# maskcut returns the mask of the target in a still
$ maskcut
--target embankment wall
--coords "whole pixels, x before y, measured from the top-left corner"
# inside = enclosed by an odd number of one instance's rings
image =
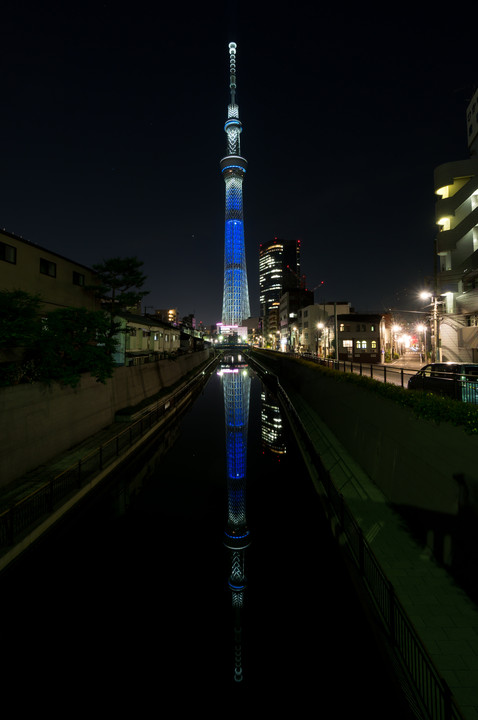
[[[436,512],[456,515],[464,504],[478,513],[478,437],[467,434],[465,430],[450,423],[437,423],[418,418],[412,410],[349,382],[335,380],[322,373],[314,365],[310,367],[284,355],[256,351],[253,357],[276,374],[285,390],[291,388],[299,393],[326,424],[351,456],[383,492],[390,502]]]
[[[209,349],[181,356],[174,360],[167,360],[136,366],[116,368],[113,377],[103,385],[87,374],[83,375],[77,388],[63,387],[55,383],[50,386],[40,384],[20,385],[0,389],[0,485],[6,485],[59,454],[81,442],[114,422],[116,412],[126,407],[134,406],[153,396],[161,390],[172,386],[188,373],[209,359]]]

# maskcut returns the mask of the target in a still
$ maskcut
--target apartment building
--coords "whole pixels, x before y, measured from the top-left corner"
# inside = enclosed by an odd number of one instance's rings
[[[99,310],[100,302],[87,287],[96,284],[96,275],[94,270],[4,230],[0,230],[0,290],[22,290],[31,294],[40,296],[42,310],[46,312],[63,307],[84,307],[90,310]]]
[[[434,172],[434,190],[439,199],[436,203],[436,222],[439,229],[436,239],[436,252],[438,257],[437,286],[432,294],[430,307],[437,310],[439,323],[438,348],[438,360],[453,361],[478,362],[478,89],[468,106],[466,115],[469,157],[463,160],[448,162],[437,167]]]

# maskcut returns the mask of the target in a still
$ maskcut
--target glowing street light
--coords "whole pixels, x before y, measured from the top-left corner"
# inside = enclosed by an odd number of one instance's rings
[[[433,295],[432,293],[424,291],[425,292],[420,293],[420,298],[431,300],[433,325],[432,344],[432,349],[431,362],[440,362],[441,358],[441,353],[439,333],[440,326],[438,315],[438,303],[444,302],[443,300],[439,300],[439,296]]]
[[[323,349],[323,335],[324,323],[318,321],[317,326],[317,332],[316,336],[317,340],[316,347],[316,352],[319,357],[319,349]],[[320,346],[319,343],[319,338],[320,340]]]
[[[400,325],[393,325],[391,329],[392,329],[392,334],[391,351],[392,359],[391,357],[392,361],[394,356],[394,351],[397,347],[397,335],[401,330],[402,329]]]
[[[420,347],[420,355],[421,361],[426,361],[426,325],[422,324],[420,324],[416,326],[416,328],[417,332],[422,333],[422,341]],[[423,348],[423,352],[422,354],[422,350]]]

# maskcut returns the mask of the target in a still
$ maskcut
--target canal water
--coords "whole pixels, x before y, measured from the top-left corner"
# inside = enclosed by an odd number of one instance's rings
[[[251,368],[236,362],[213,373],[187,413],[125,467],[112,484],[30,552],[1,579],[3,618],[2,646],[4,687],[9,690],[19,678],[26,692],[16,695],[18,707],[50,708],[50,717],[79,708],[112,714],[122,710],[136,718],[149,717],[152,712],[171,718],[207,713],[207,717],[232,716],[256,708],[270,714],[282,711],[297,717],[351,718],[363,713],[367,718],[406,718],[395,684],[390,678],[323,517],[316,493],[274,398]]]

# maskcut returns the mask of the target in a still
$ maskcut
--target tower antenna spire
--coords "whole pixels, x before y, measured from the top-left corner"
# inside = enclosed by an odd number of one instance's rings
[[[235,42],[229,42],[230,68],[230,85],[231,105],[235,105],[236,79],[236,48],[237,46]]]

